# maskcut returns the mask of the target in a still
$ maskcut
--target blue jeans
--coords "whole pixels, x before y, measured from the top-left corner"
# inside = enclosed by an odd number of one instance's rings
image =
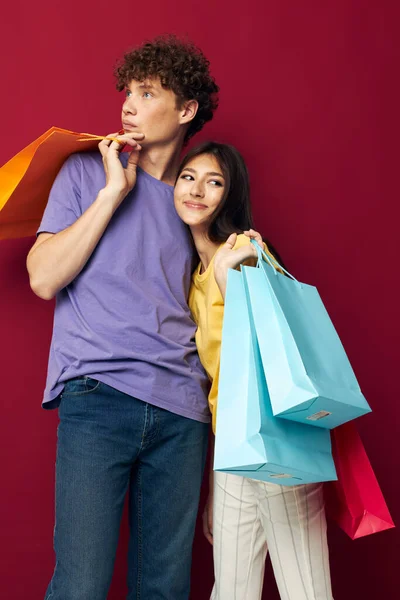
[[[44,600],[106,600],[112,576],[124,499],[129,489],[130,542],[129,549],[128,600],[187,600],[189,596],[192,546],[208,437],[208,425],[163,410],[131,397],[91,378],[85,377],[67,382],[60,403],[56,473],[56,522],[54,538],[57,565]]]

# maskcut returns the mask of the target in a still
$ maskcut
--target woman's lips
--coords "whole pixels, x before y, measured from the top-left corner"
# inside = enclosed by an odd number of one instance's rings
[[[194,202],[189,202],[187,201],[183,204],[189,208],[197,210],[203,210],[207,209],[207,206],[203,204]]]

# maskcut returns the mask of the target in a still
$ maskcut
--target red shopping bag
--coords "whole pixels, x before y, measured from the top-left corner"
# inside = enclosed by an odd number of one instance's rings
[[[73,132],[56,127],[52,127],[26,147],[0,168],[0,239],[23,237],[34,235],[40,223],[48,198],[50,190],[55,178],[63,163],[70,154],[80,151],[90,151],[96,149],[98,142],[105,137],[90,134]]]
[[[337,481],[328,482],[324,484],[327,516],[337,523],[350,537],[354,539],[395,527],[381,490],[368,458],[361,439],[355,426],[351,421],[331,431],[332,450],[338,477]]]

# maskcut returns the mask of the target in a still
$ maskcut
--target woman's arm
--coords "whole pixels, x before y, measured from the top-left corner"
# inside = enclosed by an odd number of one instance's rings
[[[223,298],[225,300],[225,294],[228,269],[235,268],[244,262],[251,258],[257,258],[257,252],[252,243],[245,244],[239,248],[234,249],[237,239],[237,234],[235,233],[230,236],[226,242],[217,252],[214,259],[214,276]],[[214,473],[213,469],[214,457],[214,435],[212,435],[211,442],[211,451],[209,477],[209,493],[203,514],[203,532],[208,541],[213,545],[213,506],[214,484]],[[257,232],[253,230],[244,232],[249,238],[254,239],[263,247],[263,241],[261,235]]]

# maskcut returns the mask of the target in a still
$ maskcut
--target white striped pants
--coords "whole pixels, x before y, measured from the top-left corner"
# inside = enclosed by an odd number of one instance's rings
[[[322,484],[310,484],[291,487],[258,481],[220,472],[214,472],[213,533],[215,582],[211,600],[261,600],[266,555],[269,550],[277,585],[282,600],[332,600],[325,513],[323,501]]]

